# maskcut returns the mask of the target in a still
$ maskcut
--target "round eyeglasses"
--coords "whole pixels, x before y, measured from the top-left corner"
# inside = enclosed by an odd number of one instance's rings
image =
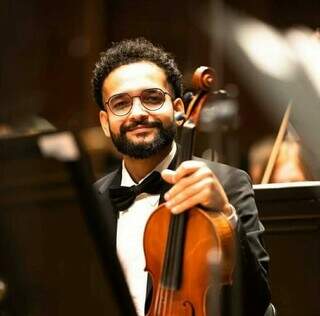
[[[133,97],[139,97],[142,105],[146,109],[150,111],[155,111],[161,108],[165,101],[165,95],[167,94],[172,98],[170,94],[158,88],[149,88],[151,89],[146,89],[142,91],[140,95],[131,96],[127,93],[122,93],[111,96],[105,103],[109,108],[112,113],[118,116],[122,116],[126,115],[131,111],[133,104]]]

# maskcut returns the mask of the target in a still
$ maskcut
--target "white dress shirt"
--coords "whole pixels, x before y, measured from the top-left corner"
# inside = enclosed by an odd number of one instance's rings
[[[128,285],[132,297],[138,314],[140,316],[144,315],[144,309],[146,292],[147,278],[148,273],[144,270],[146,265],[143,247],[143,239],[145,226],[149,217],[159,204],[160,194],[153,195],[146,193],[142,193],[137,196],[134,202],[126,211],[120,212],[117,224],[117,251]],[[176,145],[174,142],[172,148],[169,154],[153,171],[158,171],[160,172],[169,166],[176,152]],[[125,167],[124,162],[122,165],[122,173],[121,186],[129,186],[136,185]],[[139,183],[143,181],[143,178]]]

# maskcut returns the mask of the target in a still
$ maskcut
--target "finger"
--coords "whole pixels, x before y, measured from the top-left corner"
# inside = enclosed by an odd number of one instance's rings
[[[204,195],[206,195],[206,193],[202,190],[198,192],[198,193],[191,196],[187,199],[183,200],[182,202],[175,206],[171,208],[170,209],[173,214],[179,214],[199,204],[201,204],[201,201],[204,200]]]
[[[173,208],[180,204],[186,200],[201,192],[202,192],[202,200],[197,202],[203,204],[210,204],[211,201],[212,203],[213,197],[213,183],[212,179],[208,178],[205,178],[200,181],[198,181],[192,185],[191,185],[171,198],[166,202],[166,206],[169,208]]]
[[[162,178],[167,182],[171,184],[172,184],[176,183],[174,181],[174,177],[176,173],[177,172],[169,169],[166,169],[161,172],[161,174]]]
[[[198,169],[195,173],[180,179],[164,196],[166,200],[170,199],[174,197],[178,194],[179,194],[189,187],[196,184],[196,183],[201,181],[207,177],[208,181],[214,182],[214,176],[212,172],[209,168],[206,167]]]
[[[193,173],[202,167],[206,166],[206,164],[202,162],[198,161],[194,161],[190,160],[191,161],[186,161],[182,162],[180,166],[175,171],[168,169],[163,170],[161,173],[162,178],[167,182],[171,183],[172,184],[176,183],[180,179],[188,175],[189,174]]]
[[[189,160],[181,163],[180,166],[176,169],[176,173],[174,177],[174,179],[176,182],[180,179],[195,172],[201,168],[206,167],[206,164],[203,162],[201,161]]]

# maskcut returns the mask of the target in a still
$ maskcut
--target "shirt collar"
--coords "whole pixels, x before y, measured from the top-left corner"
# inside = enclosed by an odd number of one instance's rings
[[[161,173],[161,171],[168,168],[170,164],[174,157],[177,150],[177,146],[175,142],[173,141],[170,153],[149,173],[142,179],[138,182],[140,183],[150,174],[154,171],[157,171]],[[122,161],[122,169],[121,186],[128,186],[137,185],[131,177],[125,166],[124,161]]]

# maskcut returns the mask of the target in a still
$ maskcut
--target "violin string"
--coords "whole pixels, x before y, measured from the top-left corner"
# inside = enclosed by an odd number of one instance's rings
[[[172,307],[173,297],[171,290],[170,292],[170,287],[173,283],[172,284],[173,276],[173,268],[172,264],[173,264],[172,259],[174,256],[174,250],[176,242],[176,236],[175,231],[176,221],[174,217],[173,220],[171,218],[169,231],[170,231],[167,241],[166,248],[166,254],[168,254],[168,258],[165,254],[163,267],[164,275],[164,279],[165,283],[161,295],[161,304],[160,311],[159,315],[164,316],[173,314],[171,312]]]
[[[167,293],[165,287],[163,290],[163,300],[161,302],[161,307],[160,311],[161,311],[159,315],[163,316],[166,315],[166,299]]]
[[[172,315],[172,311],[173,299],[173,290],[168,291],[170,292],[169,299],[169,305],[168,303],[169,307],[169,311],[168,315]]]
[[[161,291],[162,293],[162,288],[160,283],[159,281],[156,291],[156,296],[154,308],[154,313],[155,315],[159,315],[159,306],[160,306],[159,302],[162,294]]]
[[[175,283],[173,283],[174,279],[174,276],[172,264],[171,263],[171,268],[169,271],[168,285],[169,287],[168,292],[169,296],[168,301],[168,313],[164,314],[167,315],[172,315],[172,310],[174,290],[173,288],[169,288]],[[175,253],[177,240],[177,227],[176,229],[177,223],[177,218],[174,218],[174,224],[173,226],[174,228],[172,232],[173,233],[173,237],[171,241],[171,247],[169,262],[173,263],[173,258],[175,257]]]
[[[172,288],[168,289],[167,290],[168,295],[168,300],[167,298],[168,303],[166,303],[166,308],[167,306],[166,314],[164,315],[175,315],[172,313],[174,293],[174,289],[170,289]]]
[[[173,296],[174,294],[172,289],[171,289],[169,290],[168,291],[169,295],[168,310],[168,315],[173,315],[172,311],[173,305]]]
[[[158,283],[157,290],[156,301],[154,311],[155,309],[155,315],[158,316],[166,315],[166,311],[163,311],[164,306],[165,308],[166,302],[166,292],[165,287],[161,285],[161,279]],[[164,269],[163,265],[162,268],[163,269]],[[162,273],[161,274],[162,276]]]
[[[169,294],[168,303],[166,306],[168,306],[168,313],[165,315],[172,315],[172,310],[174,291],[174,285],[175,275],[173,271],[174,271],[174,259],[176,256],[176,252],[178,240],[178,223],[179,225],[178,217],[174,217],[173,220],[173,224],[172,235],[169,259],[170,265],[168,280],[168,287],[169,285],[168,294]]]
[[[161,303],[162,313],[160,315],[164,316],[167,315],[167,309],[166,311],[167,305],[167,293],[168,293],[167,289],[163,288],[163,293],[164,291],[163,297],[163,301]]]
[[[161,279],[163,279],[164,275],[166,276],[168,272],[168,262],[166,262],[166,253],[165,251],[163,258],[162,263],[163,261],[162,267],[161,278],[159,282],[158,283],[156,300],[155,309],[156,312],[155,315],[158,316],[166,315],[166,309],[167,293],[165,287],[165,283],[162,287],[161,283]],[[169,245],[172,243],[169,237],[168,239]],[[168,245],[166,245],[167,249]],[[166,279],[165,277],[164,280]]]

